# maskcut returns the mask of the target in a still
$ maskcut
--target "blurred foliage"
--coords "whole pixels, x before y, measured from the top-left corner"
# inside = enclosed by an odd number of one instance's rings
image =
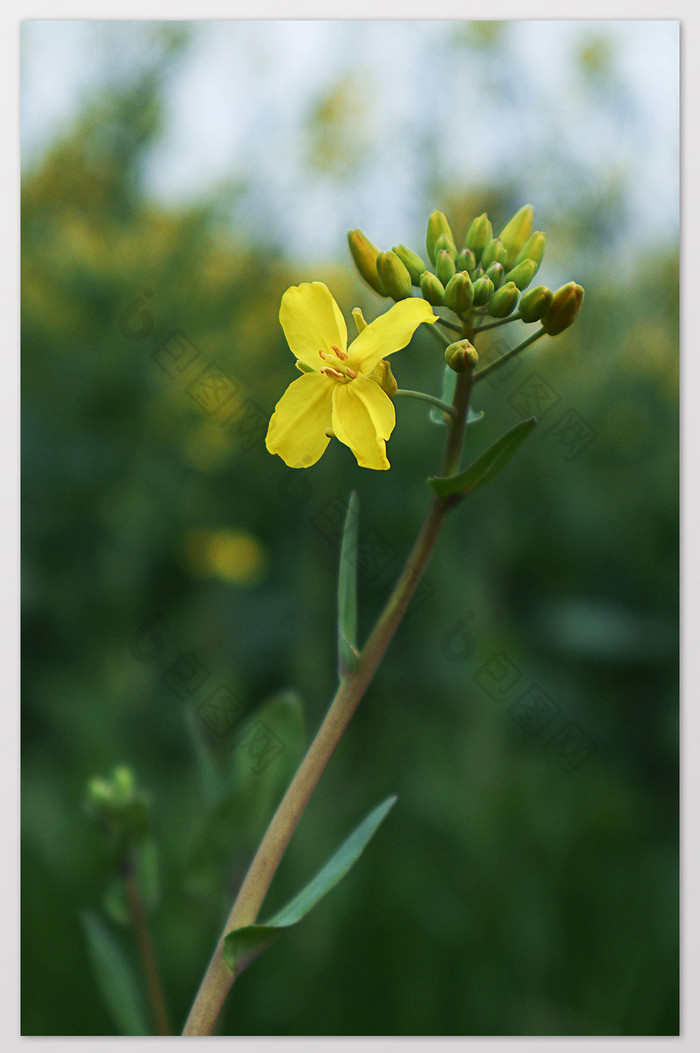
[[[281,294],[293,282],[325,279],[347,314],[359,302],[369,319],[384,308],[355,282],[349,261],[307,269],[259,250],[221,220],[220,204],[166,211],[143,194],[143,161],[162,122],[158,79],[148,74],[99,100],[24,177],[22,251],[23,429],[23,1033],[110,1035],[114,1025],[100,999],[80,921],[104,914],[103,894],[110,877],[92,826],[79,804],[91,776],[127,763],[150,791],[161,895],[151,920],[172,1017],[180,1026],[252,850],[333,689],[338,509],[358,489],[366,557],[360,577],[360,633],[367,632],[423,514],[443,437],[419,404],[401,404],[387,473],[363,472],[338,442],[312,470],[297,474],[266,453],[262,438],[271,409],[295,372],[276,318]],[[503,474],[450,520],[428,570],[426,590],[401,630],[292,844],[264,909],[268,915],[300,888],[374,802],[396,791],[399,804],[343,886],[238,979],[222,1024],[224,1034],[671,1035],[678,1031],[677,666],[678,554],[678,262],[674,243],[640,254],[624,275],[611,271],[604,249],[589,250],[601,220],[584,197],[550,224],[542,281],[574,278],[586,285],[585,307],[574,328],[476,391],[484,420],[468,430],[475,456],[532,409],[533,383],[538,386],[540,426]],[[526,184],[463,190],[462,181],[433,205],[447,208],[457,233],[478,210],[505,219],[530,196]],[[392,363],[401,385],[438,391],[442,354],[420,334]],[[534,684],[547,694],[555,721],[538,732],[513,703]],[[347,128],[343,91],[314,116],[316,164],[331,163],[331,142],[317,138],[319,121]],[[519,672],[518,686],[491,697],[483,687],[494,655]],[[557,732],[573,721],[593,750],[579,767],[558,746]],[[251,728],[277,746],[265,762],[251,745]],[[137,963],[135,940],[127,927],[111,939]],[[588,69],[608,61],[593,40],[580,58]],[[499,47],[498,24],[483,24],[481,46]],[[578,421],[578,448],[565,427]],[[298,689],[304,710],[283,694]]]

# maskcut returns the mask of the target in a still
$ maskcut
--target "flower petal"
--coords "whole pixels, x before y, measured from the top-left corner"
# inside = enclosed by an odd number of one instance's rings
[[[315,372],[305,373],[291,384],[277,404],[269,425],[266,437],[266,445],[269,452],[280,456],[288,466],[296,468],[308,467],[317,462],[327,447],[329,439],[325,431],[331,427],[332,403],[332,389],[338,384],[325,375]]]
[[[390,465],[386,455],[386,440],[391,436],[395,423],[395,413],[392,401],[377,383],[360,374],[348,384],[336,383],[332,395],[332,429],[336,437],[351,449],[360,466],[379,470],[389,469]]]
[[[316,370],[320,369],[323,363],[318,354],[319,350],[330,351],[333,343],[344,351],[347,346],[347,329],[341,312],[327,287],[321,282],[312,282],[290,287],[282,297],[279,318],[290,348],[296,358]]]
[[[349,348],[349,365],[368,374],[381,359],[405,347],[410,341],[417,327],[424,322],[433,322],[437,320],[430,305],[424,299],[416,297],[402,300],[397,303],[388,311],[373,321],[358,335]]]

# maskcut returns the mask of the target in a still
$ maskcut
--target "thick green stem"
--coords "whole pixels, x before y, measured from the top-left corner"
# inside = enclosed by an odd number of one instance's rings
[[[457,378],[453,403],[454,415],[448,435],[440,474],[444,477],[455,474],[459,471],[468,416],[469,406],[474,383],[475,375],[473,371],[469,371],[457,374]]]
[[[288,844],[327,765],[374,675],[404,615],[422,575],[449,509],[440,499],[434,498],[404,568],[382,613],[360,654],[357,669],[343,680],[317,733],[265,833],[227,919],[183,1030],[184,1035],[207,1035],[212,1033],[225,999],[236,976],[226,964],[223,953],[224,938],[229,931],[254,923]],[[473,376],[471,372],[458,375],[443,465],[442,474],[451,474],[459,469]]]

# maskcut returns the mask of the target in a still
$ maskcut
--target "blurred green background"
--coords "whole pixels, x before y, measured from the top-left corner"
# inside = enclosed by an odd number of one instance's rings
[[[573,329],[528,351],[514,371],[477,389],[484,420],[468,432],[475,454],[523,416],[537,413],[541,425],[504,473],[449,520],[420,593],[313,800],[269,894],[268,913],[304,883],[357,822],[389,792],[400,800],[364,856],[338,889],[239,978],[226,1009],[222,1033],[257,1035],[670,1035],[678,1032],[678,283],[677,150],[671,135],[663,154],[629,68],[638,23],[353,23],[346,38],[316,24],[74,23],[94,80],[78,83],[70,116],[52,123],[46,45],[56,37],[57,93],[75,59],[62,23],[25,23],[22,220],[23,496],[22,1030],[28,1035],[116,1034],[92,969],[79,917],[89,909],[101,918],[140,975],[133,934],[104,895],[111,876],[103,839],[82,805],[86,780],[127,763],[151,794],[159,889],[150,918],[174,1027],[180,1028],[245,865],[334,688],[334,617],[338,511],[354,487],[362,503],[361,631],[368,631],[423,515],[444,435],[417,402],[400,404],[387,474],[360,470],[348,450],[334,442],[316,467],[297,473],[266,452],[263,438],[270,412],[296,371],[276,318],[287,285],[324,279],[347,315],[359,303],[369,319],[387,307],[354,275],[343,231],[359,225],[384,249],[403,241],[422,252],[426,215],[442,206],[461,239],[472,216],[487,209],[497,228],[528,201],[549,241],[540,279],[554,287],[573,278],[587,289],[584,310]],[[400,386],[439,391],[441,354],[421,333],[393,362]],[[198,123],[229,132],[240,119],[213,173],[183,129]],[[211,111],[204,92],[206,65],[239,80]],[[262,759],[239,735],[245,711],[270,737]],[[654,55],[677,78],[677,36],[658,31]],[[174,188],[172,159],[190,163],[199,198]],[[202,777],[204,749],[226,775],[218,790]],[[290,703],[257,708],[287,689],[299,691],[303,715]],[[290,99],[286,76],[308,79],[306,91]],[[644,157],[660,179],[653,194]]]

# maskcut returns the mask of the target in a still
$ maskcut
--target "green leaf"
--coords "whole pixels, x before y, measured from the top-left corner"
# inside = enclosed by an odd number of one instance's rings
[[[344,526],[341,547],[338,589],[338,651],[339,673],[341,677],[357,669],[358,659],[358,652],[356,644],[357,630],[357,548],[359,513],[359,500],[355,491],[350,496]]]
[[[223,796],[192,829],[188,846],[183,848],[186,857],[185,882],[189,894],[211,900],[222,895],[227,885],[227,875],[235,859],[252,851],[269,821],[270,816],[302,758],[307,744],[302,701],[296,693],[286,690],[257,707],[245,720],[235,724],[220,744],[225,753],[226,790]]]
[[[103,1000],[121,1034],[133,1036],[146,1036],[151,1034],[141,993],[141,985],[137,982],[130,963],[119,945],[97,914],[86,910],[79,916],[86,938],[88,953]]]
[[[107,886],[100,900],[100,906],[110,921],[127,928],[130,923],[129,905],[123,880],[115,877]]]
[[[370,813],[341,846],[325,866],[299,894],[265,923],[255,924],[234,930],[226,935],[224,945],[224,956],[233,973],[239,974],[286,929],[298,923],[336,886],[359,858],[379,826],[395,803],[397,798],[392,795]]]
[[[478,412],[474,411],[470,406],[468,413],[466,424],[468,426],[477,422],[483,419],[484,415],[484,410]]]
[[[468,468],[457,475],[448,478],[432,477],[427,481],[436,494],[443,498],[460,498],[476,488],[488,482],[502,470],[514,454],[520,445],[531,433],[537,422],[534,417],[518,424],[508,431]]]
[[[159,865],[157,845],[152,838],[146,838],[132,849],[132,855],[136,881],[144,908],[149,914],[157,907],[160,897]],[[101,899],[101,906],[111,921],[123,926],[131,925],[131,911],[123,877],[117,876],[109,883]]]
[[[281,783],[286,783],[298,765],[306,746],[303,705],[300,696],[292,690],[286,690],[274,696],[252,711],[241,724],[236,724],[229,734],[230,746],[229,788],[234,789],[245,787],[252,796],[265,797],[264,787],[271,788],[273,796],[277,794]]]
[[[213,807],[220,801],[225,794],[226,787],[225,776],[207,739],[204,726],[200,717],[192,707],[184,706],[184,718],[195,755],[202,791],[208,807]]]

